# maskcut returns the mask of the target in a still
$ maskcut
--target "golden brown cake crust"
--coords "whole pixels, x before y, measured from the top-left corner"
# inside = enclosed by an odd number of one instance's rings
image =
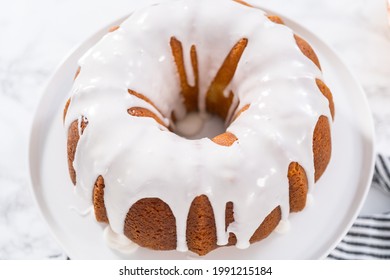
[[[151,105],[162,115],[163,115],[157,106],[148,98],[144,95],[133,90],[129,89],[128,88],[128,93],[137,97],[138,98],[139,98],[145,101]]]
[[[238,140],[237,137],[233,134],[229,132],[225,132],[225,133],[219,135],[213,138],[212,141],[219,145],[226,146],[231,146],[234,142]]]
[[[268,15],[268,18],[275,23],[280,24],[284,24],[283,20],[278,16],[274,15]]]
[[[73,163],[75,155],[77,144],[79,140],[78,123],[77,119],[76,120],[72,122],[68,131],[68,142],[67,146],[68,164],[69,171],[71,179],[73,184],[76,185],[76,176],[75,171],[73,167]]]
[[[157,121],[160,125],[165,126],[164,122],[155,114],[149,110],[141,107],[133,107],[128,109],[128,113],[132,116],[139,117],[147,117],[152,118]]]
[[[131,207],[125,219],[124,234],[131,240],[141,246],[144,247],[156,250],[172,250],[176,249],[176,222],[171,210],[167,204],[158,198],[146,198],[138,201]]]
[[[192,203],[190,209],[187,220],[187,229],[186,233],[187,239],[187,243],[189,250],[198,254],[199,255],[204,255],[217,247],[217,241],[215,221],[213,210],[208,198],[204,194],[195,198]]]
[[[65,122],[65,118],[70,104],[70,98],[69,98],[66,103],[64,108],[63,115],[63,122]]]
[[[120,26],[116,25],[117,26],[112,26],[109,30],[109,32],[113,32],[119,29]]]
[[[81,67],[78,67],[78,68],[75,74],[74,79],[75,80],[77,78],[80,73],[81,69]]]
[[[333,98],[332,94],[330,90],[325,83],[321,80],[317,78],[316,81],[316,83],[318,87],[323,94],[328,100],[329,104],[329,108],[331,113],[332,118],[334,121],[335,114],[335,110],[334,105]]]
[[[295,40],[298,46],[304,55],[310,59],[320,70],[321,68],[318,58],[316,54],[310,45],[303,39],[297,35],[294,35]]]
[[[301,211],[305,207],[308,189],[308,183],[306,173],[303,167],[295,162],[290,163],[287,176],[289,181],[289,192],[290,212],[296,212]]]
[[[331,141],[331,135],[329,122],[327,117],[321,115],[314,130],[313,143],[314,162],[315,172],[315,181],[317,181],[322,175],[326,169],[331,157],[331,152],[332,148]]]
[[[156,250],[171,250],[176,249],[176,222],[171,210],[165,202],[157,198],[144,198],[132,205],[127,214],[123,230],[125,235],[140,246]],[[232,49],[226,58],[209,88],[206,97],[206,106],[208,111],[218,115],[224,119],[229,117],[232,123],[251,106],[247,103],[242,107],[235,103],[235,109],[231,110],[234,94],[232,91],[226,99],[223,92],[232,79],[240,58],[248,43],[248,39],[242,38]],[[200,255],[204,255],[217,248],[217,240],[214,213],[208,197],[204,194],[193,199],[187,219],[187,230],[186,234],[188,249]],[[199,75],[198,70],[196,47],[191,47],[191,61],[195,76],[195,86],[189,85],[185,71],[181,42],[173,36],[170,41],[173,58],[176,64],[185,106],[189,112],[198,110]],[[328,117],[320,116],[313,134],[313,149],[315,173],[315,180],[319,179],[325,170],[329,162],[331,153],[331,135]],[[303,167],[296,162],[291,162],[286,173],[289,183],[289,190],[290,212],[300,211],[305,207],[308,188],[307,176]],[[80,126],[78,120],[74,120],[69,127],[67,146],[69,173],[73,183],[76,184],[76,175],[73,165],[76,149],[80,136],[89,123],[83,117]],[[251,243],[259,241],[271,234],[281,220],[281,207],[276,207],[260,224],[250,240]],[[95,182],[92,199],[97,221],[109,223],[104,202],[104,178],[100,175]],[[295,35],[295,40],[301,52],[320,68],[318,59],[314,51],[308,43],[299,36]],[[166,126],[159,117],[148,109],[138,107],[128,108],[128,112],[131,116],[152,118],[161,125]],[[211,139],[215,144],[228,147],[238,140],[235,135],[227,131]],[[331,114],[333,119],[335,112],[332,95],[329,89],[323,81],[316,79],[316,85],[328,100]],[[229,201],[226,205],[225,218],[226,229],[234,220],[234,205]],[[161,113],[152,101],[142,94],[129,89],[129,93],[149,103]],[[278,16],[271,15],[267,17],[275,23],[284,24]],[[237,241],[235,236],[231,232],[227,246],[234,245]],[[64,110],[64,120],[71,101],[67,100]],[[176,119],[172,111],[171,120],[175,123]],[[235,1],[244,5],[251,6],[240,0]],[[78,68],[75,78],[80,74],[80,68]],[[119,27],[113,27],[110,32],[115,31]],[[227,115],[231,109],[230,117]],[[238,106],[242,108],[237,111]]]
[[[108,219],[105,206],[104,199],[104,189],[105,185],[104,184],[104,180],[102,176],[99,176],[96,181],[93,190],[93,202],[95,217],[98,222],[102,222],[107,223],[109,222]]]
[[[233,92],[230,92],[229,96],[226,98],[223,93],[226,88],[232,80],[242,55],[249,41],[245,38],[243,38],[235,44],[230,52],[227,56],[211,84],[206,94],[206,108],[208,112],[213,113],[219,115],[222,119],[226,119],[227,115],[232,103],[234,94]]]
[[[250,7],[253,7],[251,5],[246,2],[242,0],[232,0],[240,4]]]
[[[184,104],[188,112],[198,111],[198,104],[199,78],[197,58],[196,47],[192,46],[190,51],[191,61],[195,78],[195,85],[190,87],[185,70],[184,61],[184,57],[183,50],[181,42],[174,37],[172,37],[170,41],[170,45],[172,50],[172,54],[176,64],[179,78],[182,91],[181,94],[184,99]]]
[[[79,127],[78,120],[74,120],[71,124],[68,131],[67,149],[68,161],[68,167],[71,179],[73,184],[76,185],[76,174],[75,170],[73,166],[73,163],[78,142],[80,137],[79,132]],[[81,134],[82,134],[84,130],[87,126],[87,121],[83,119],[80,126]]]

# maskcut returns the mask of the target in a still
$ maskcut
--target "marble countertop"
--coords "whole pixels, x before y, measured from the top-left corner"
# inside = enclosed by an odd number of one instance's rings
[[[65,259],[66,255],[51,235],[45,222],[41,217],[30,192],[27,155],[29,131],[34,112],[44,87],[56,67],[73,48],[87,37],[116,18],[126,15],[132,0],[115,0],[115,7],[112,0],[86,0],[82,1],[70,0],[15,0],[3,2],[0,11],[0,100],[1,107],[0,114],[0,259]],[[390,31],[386,11],[386,0],[355,0],[333,1],[317,0],[251,0],[268,8],[278,11],[312,30],[339,54],[359,80],[365,91],[372,111],[376,132],[377,150],[390,156]],[[390,199],[376,191],[370,191],[369,197],[361,213],[390,210]]]

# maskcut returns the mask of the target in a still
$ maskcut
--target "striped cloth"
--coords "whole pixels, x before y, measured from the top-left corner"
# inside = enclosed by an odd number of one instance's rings
[[[389,212],[365,216],[359,216],[347,234],[337,247],[334,249],[328,257],[328,259],[350,259],[354,260],[359,259],[390,259],[390,210]],[[373,177],[372,186],[381,189],[390,195],[390,159],[379,154],[376,159],[375,168],[375,172]]]
[[[383,156],[379,154],[377,157],[375,167],[375,172],[373,178],[373,184],[388,193],[390,193],[390,157],[388,158]]]

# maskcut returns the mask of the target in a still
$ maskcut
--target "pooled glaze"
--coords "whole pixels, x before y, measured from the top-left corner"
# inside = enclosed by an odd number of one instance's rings
[[[203,129],[204,125],[207,120],[207,116],[203,116],[195,112],[191,112],[186,115],[183,119],[176,122],[175,127],[175,133],[182,136],[186,138],[190,138],[195,136],[197,134]]]
[[[135,252],[139,247],[138,245],[131,241],[125,236],[122,234],[118,234],[112,231],[111,227],[108,224],[103,231],[103,236],[107,244],[110,248],[115,250],[126,255],[130,254]]]
[[[207,194],[214,211],[218,245],[226,245],[230,231],[236,235],[238,248],[248,248],[250,238],[262,221],[275,207],[280,206],[283,220],[287,219],[289,212],[289,187],[287,175],[290,162],[298,162],[306,171],[309,187],[314,185],[314,170],[312,146],[313,132],[319,116],[324,115],[331,119],[327,101],[316,85],[315,79],[322,76],[320,70],[300,50],[296,44],[292,30],[285,26],[271,22],[262,10],[245,6],[230,0],[174,0],[136,10],[116,31],[106,35],[79,60],[81,72],[75,81],[65,122],[66,132],[72,122],[83,117],[88,120],[88,125],[79,140],[73,165],[77,175],[76,192],[91,201],[94,184],[100,174],[105,182],[104,198],[108,219],[113,232],[123,235],[125,217],[133,204],[143,198],[159,198],[169,205],[176,220],[177,250],[186,251],[186,221],[191,203],[196,196]],[[247,104],[252,105],[226,129],[239,139],[230,147],[217,145],[208,138],[188,140],[171,132],[151,118],[133,117],[126,110],[132,107],[142,107],[150,110],[169,125],[172,111],[179,120],[187,113],[182,101],[179,79],[169,42],[174,35],[182,44],[188,83],[194,84],[194,74],[191,66],[190,47],[195,44],[198,56],[199,78],[199,106],[201,114],[205,112],[205,98],[208,88],[232,47],[242,38],[248,39],[248,44],[242,56],[233,79],[224,92],[226,97],[232,90],[235,94],[233,106],[239,103],[237,111]],[[234,220],[225,231],[225,206],[230,200],[234,206]],[[128,93],[128,89],[141,93],[153,102],[158,109],[147,102]]]

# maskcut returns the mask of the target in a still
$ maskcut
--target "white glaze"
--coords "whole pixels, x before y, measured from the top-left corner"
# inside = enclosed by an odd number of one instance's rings
[[[136,251],[139,247],[139,246],[130,240],[125,236],[122,234],[118,234],[112,231],[111,226],[107,225],[104,230],[103,233],[103,237],[106,243],[110,248],[120,252],[124,254],[130,254]]]
[[[188,139],[198,139],[202,138],[207,137],[211,139],[220,134],[225,132],[227,126],[224,126],[224,121],[220,117],[206,113],[191,112],[186,115],[183,119],[176,121],[175,126],[175,133]]]
[[[237,248],[248,248],[250,238],[258,226],[273,209],[280,205],[283,220],[287,219],[289,212],[289,198],[287,172],[290,162],[295,161],[305,168],[310,188],[314,183],[314,172],[312,146],[312,135],[319,116],[324,115],[331,119],[327,100],[316,86],[315,78],[321,78],[321,71],[297,48],[292,32],[288,27],[271,22],[261,10],[244,6],[229,0],[173,0],[168,2],[137,10],[121,26],[117,31],[108,34],[80,60],[81,71],[73,86],[72,97],[65,123],[66,131],[74,120],[83,116],[88,119],[88,125],[79,141],[73,165],[77,175],[76,192],[91,201],[93,187],[97,177],[101,174],[105,181],[105,204],[111,228],[116,234],[123,234],[124,221],[129,208],[142,197],[158,197],[169,205],[176,219],[177,241],[177,250],[186,252],[186,219],[191,202],[197,195],[206,194],[212,205],[216,221],[218,244],[223,245],[227,243],[228,232],[233,232],[237,238]],[[131,89],[148,97],[164,116],[170,116],[173,110],[178,118],[185,117],[185,109],[181,101],[179,81],[169,42],[173,35],[182,43],[189,83],[194,80],[190,64],[190,47],[196,44],[200,78],[199,107],[204,112],[207,89],[229,51],[242,38],[248,38],[248,44],[238,65],[234,78],[225,92],[226,97],[231,90],[235,93],[235,102],[241,101],[238,109],[247,104],[251,107],[226,129],[235,134],[239,140],[229,147],[219,146],[207,138],[191,140],[180,137],[161,126],[151,118],[132,117],[127,113],[127,109],[136,106],[147,108],[159,116],[163,117],[152,105],[127,93],[127,89]],[[225,206],[228,201],[234,202],[234,221],[225,232]],[[168,125],[169,119],[163,121]]]
[[[76,213],[80,216],[85,217],[89,215],[94,213],[94,209],[92,205],[88,207],[87,208],[82,210],[76,207],[72,206],[69,207],[70,210],[75,212]]]
[[[207,120],[207,116],[202,116],[202,115],[195,112],[192,112],[187,114],[184,118],[176,122],[175,131],[178,135],[188,138],[193,137],[197,134],[203,129],[204,125]]]

